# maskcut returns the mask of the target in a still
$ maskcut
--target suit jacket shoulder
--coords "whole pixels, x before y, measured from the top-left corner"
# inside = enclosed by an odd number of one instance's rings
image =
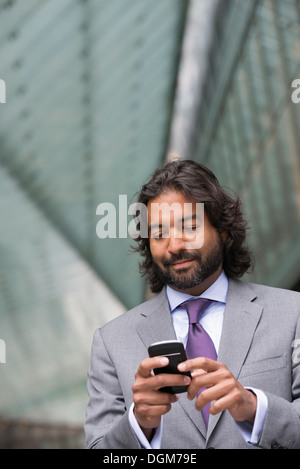
[[[146,316],[158,308],[164,303],[164,306],[167,301],[165,289],[164,287],[163,290],[151,299],[147,300],[125,312],[116,318],[115,318],[100,328],[104,333],[108,332],[116,328],[126,327],[126,329],[136,325],[136,323],[140,320],[141,316]]]
[[[267,305],[275,311],[279,309],[284,311],[293,310],[300,313],[300,292],[295,291],[286,289],[259,284],[247,282],[241,280],[235,279],[230,279],[229,284],[229,289],[234,291],[238,293],[244,293],[246,289],[254,295],[251,301],[256,302],[263,305]]]
[[[247,298],[252,302],[264,305],[267,304],[275,310],[295,310],[300,312],[300,292],[248,282],[237,279],[229,279],[229,295],[235,295],[239,298]],[[108,332],[112,332],[115,328],[119,329],[124,327],[127,330],[136,325],[142,316],[148,316],[154,310],[162,306],[166,307],[168,303],[165,287],[161,292],[156,295],[152,298],[132,308],[101,327],[101,329],[104,333]]]

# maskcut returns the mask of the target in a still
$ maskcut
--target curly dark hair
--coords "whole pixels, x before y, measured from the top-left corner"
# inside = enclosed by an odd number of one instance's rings
[[[191,160],[178,160],[166,163],[162,168],[155,171],[148,183],[142,186],[137,202],[147,205],[150,200],[169,190],[175,190],[180,192],[193,202],[202,202],[209,221],[219,233],[224,231],[228,234],[223,246],[223,269],[228,277],[240,277],[252,268],[253,260],[250,252],[245,243],[248,222],[244,220],[242,212],[242,204],[240,198],[229,195],[220,184],[215,175],[206,166]],[[153,294],[161,291],[164,286],[155,269],[150,249],[149,237],[136,237],[138,247],[134,247],[132,251],[139,252],[145,259],[140,264],[140,274],[146,275]]]

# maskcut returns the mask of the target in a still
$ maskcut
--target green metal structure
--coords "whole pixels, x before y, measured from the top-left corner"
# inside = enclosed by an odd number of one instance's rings
[[[103,203],[114,204],[118,216],[120,195],[126,196],[128,207],[152,172],[165,161],[169,152],[179,153],[180,127],[188,154],[180,155],[204,163],[214,171],[222,184],[241,197],[250,226],[249,240],[256,262],[254,273],[245,279],[275,286],[300,289],[300,103],[292,101],[293,81],[300,78],[300,0],[214,0],[214,9],[210,0],[26,0],[0,0],[0,373],[0,447],[9,432],[22,427],[34,437],[37,426],[43,439],[49,424],[72,445],[72,425],[76,425],[76,446],[81,437],[87,399],[86,380],[93,334],[97,328],[145,299],[147,287],[139,272],[139,255],[129,252],[134,241],[128,237],[99,239],[96,231],[99,215],[96,208]],[[182,47],[196,35],[197,20],[199,24],[199,55],[194,53],[190,69]],[[185,87],[178,87],[178,72],[193,73],[198,66],[199,78],[185,81]],[[209,34],[213,39],[208,53],[200,47]],[[185,44],[188,18],[194,25]],[[206,12],[213,18],[213,28],[205,16]]]
[[[220,3],[215,25],[214,45],[209,58],[209,67],[193,143],[192,157],[210,167],[218,177],[220,182],[242,198],[246,216],[249,221],[249,241],[256,263],[254,272],[248,279],[268,285],[296,289],[300,277],[300,105],[292,101],[293,81],[300,77],[300,3],[296,0],[229,0]]]
[[[143,300],[145,296],[145,280],[139,276],[138,255],[130,254],[131,238],[100,239],[96,233],[98,205],[106,201],[118,207],[119,194],[126,195],[130,204],[146,179],[165,159],[187,3],[181,0],[112,0],[0,0],[0,78],[6,83],[6,102],[0,104],[0,332],[0,338],[6,343],[6,363],[0,364],[1,384],[0,417],[23,418],[45,422],[83,423],[87,401],[86,382],[93,331],[104,323]]]

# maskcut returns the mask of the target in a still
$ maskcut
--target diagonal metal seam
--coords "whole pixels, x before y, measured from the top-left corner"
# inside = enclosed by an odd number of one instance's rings
[[[209,59],[209,54],[213,39],[215,17],[221,0],[192,0],[189,4],[186,21],[185,32],[182,47],[182,54],[176,93],[176,108],[172,119],[169,146],[169,152],[168,159],[185,158],[191,157],[191,144],[196,131],[197,121],[196,116],[199,111],[203,97],[203,82],[205,78]]]
[[[217,128],[217,123],[221,117],[221,112],[217,113],[221,109],[226,98],[228,89],[235,74],[237,66],[247,43],[247,38],[253,22],[257,8],[262,0],[253,0],[252,2],[248,2],[242,18],[237,4],[233,12],[232,11],[233,16],[237,15],[239,18],[239,39],[235,41],[236,46],[234,51],[231,52],[231,57],[227,59],[226,68],[222,68],[222,76],[219,82],[218,88],[215,91],[215,102],[210,111],[208,116],[205,116],[205,120],[203,121],[202,108],[201,106],[197,117],[197,122],[204,121],[204,129],[200,136],[202,136],[209,133],[211,138],[213,138],[214,133]],[[197,133],[193,136],[193,141],[191,145],[191,153],[205,155],[207,161],[207,137],[199,141]],[[218,15],[222,15],[223,2],[220,1]],[[206,81],[210,79],[208,73]]]
[[[3,171],[7,173],[9,177],[12,177],[15,182],[20,190],[28,200],[30,204],[34,206],[36,210],[46,218],[53,231],[59,234],[60,237],[65,241],[67,245],[71,246],[78,258],[86,262],[86,260],[82,253],[72,240],[67,237],[64,231],[53,217],[50,210],[49,212],[44,204],[39,201],[39,199],[34,196],[34,192],[31,192],[26,180],[25,183],[20,176],[15,170],[11,168],[6,165],[4,159],[0,160],[0,165]],[[96,276],[98,278],[103,282],[103,279],[99,275],[99,274],[92,265],[88,263],[90,268]],[[109,290],[111,291],[110,287],[106,285]]]
[[[180,28],[179,37],[179,41],[180,47],[177,54],[177,58],[176,63],[173,83],[171,87],[172,91],[171,90],[170,103],[171,101],[169,116],[168,120],[169,124],[169,128],[166,134],[163,152],[161,158],[161,163],[165,162],[168,158],[169,147],[169,143],[171,138],[171,131],[172,117],[174,114],[174,106],[176,95],[177,88],[178,84],[179,71],[182,57],[183,53],[183,41],[186,30],[188,23],[188,16],[189,0],[184,0],[184,5],[183,9],[182,22]],[[148,289],[146,288],[145,292],[147,293]]]
[[[47,202],[47,196],[45,192],[39,190],[43,182],[44,178],[42,173],[37,173],[33,169],[33,174],[36,173],[36,177],[34,181],[32,178],[32,171],[26,171],[27,174],[23,174],[20,170],[21,166],[19,157],[15,163],[8,158],[8,152],[6,152],[6,159],[4,151],[2,162],[5,168],[13,175],[14,179],[18,180],[23,189],[31,198],[34,203],[39,206],[42,211],[47,214],[47,216],[52,222],[53,226],[59,227],[60,234],[64,234],[64,238],[70,242],[68,234],[64,229],[64,225],[59,221],[59,217],[56,216],[54,208],[51,202]],[[87,181],[85,185],[89,192],[85,194],[84,198],[89,206],[92,214],[94,217],[93,208],[94,186],[90,182],[93,175],[93,170],[91,160],[92,157],[91,148],[87,148],[87,153],[89,157],[89,163],[86,167],[85,177]],[[90,140],[92,116],[85,120],[85,141]],[[92,95],[92,91],[90,88],[85,96],[86,100],[84,106],[86,110],[85,115],[90,115],[89,110],[92,101],[90,97]],[[77,252],[81,251],[77,243],[71,242],[72,246],[75,247]],[[171,103],[173,103],[174,93],[171,92],[169,99]],[[170,119],[165,119],[163,124],[165,131],[166,122],[170,122]],[[84,3],[85,10],[89,2],[81,2]],[[173,90],[175,90],[176,77],[175,76]],[[179,20],[184,23],[182,14]],[[89,57],[88,53],[84,60],[89,60]],[[180,57],[178,53],[178,69]],[[11,164],[15,164],[15,168],[11,168]],[[172,106],[170,106],[170,115],[172,112]],[[163,161],[163,154],[159,160]],[[93,222],[93,232],[95,227]],[[91,259],[91,255],[89,255],[89,260]],[[183,34],[183,26],[182,28],[182,36]],[[88,216],[92,222],[90,215]],[[178,40],[181,41],[181,36]]]
[[[83,3],[83,49],[85,52],[83,59],[85,63],[85,98],[84,102],[86,119],[84,125],[84,137],[86,141],[92,141],[92,125],[93,113],[91,104],[93,95],[91,75],[90,70],[93,70],[90,60],[91,52],[90,30],[91,18],[90,9],[89,11],[90,4],[88,0]],[[91,149],[91,145],[88,145],[84,155],[84,159],[86,168],[85,170],[86,190],[87,232],[94,232],[94,211],[95,203],[93,163],[93,153]],[[90,242],[90,237],[87,237],[87,245],[84,250],[84,256],[90,265],[92,266],[92,256],[94,249],[94,243]]]

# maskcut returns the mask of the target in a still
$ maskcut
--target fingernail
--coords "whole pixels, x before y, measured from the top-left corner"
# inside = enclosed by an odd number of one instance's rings
[[[163,365],[167,365],[168,363],[168,359],[165,357],[164,357],[160,359],[160,364]]]
[[[184,377],[184,382],[187,384],[191,383],[190,382],[190,378],[187,376]]]
[[[184,371],[186,369],[186,365],[183,363],[182,363],[178,365],[178,369],[181,371]]]

